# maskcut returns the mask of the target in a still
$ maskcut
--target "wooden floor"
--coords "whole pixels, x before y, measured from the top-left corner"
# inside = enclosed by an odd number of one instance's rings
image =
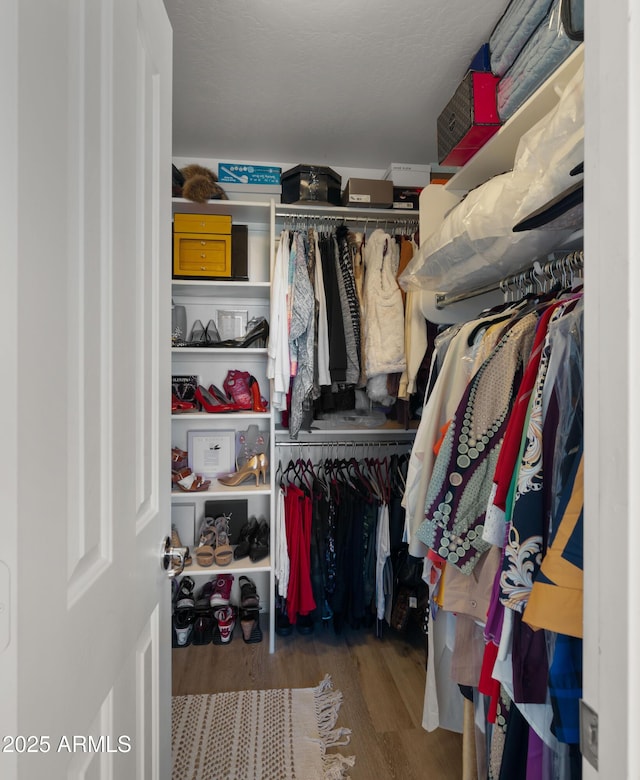
[[[342,753],[356,755],[356,762],[349,775],[352,780],[458,780],[462,775],[462,741],[460,735],[441,730],[427,734],[421,727],[425,679],[425,639],[416,626],[411,626],[408,634],[401,636],[388,630],[383,639],[377,639],[371,630],[346,630],[337,636],[331,627],[324,631],[320,626],[312,635],[304,636],[295,632],[289,637],[276,637],[276,652],[270,656],[266,631],[261,644],[245,645],[238,627],[229,645],[192,646],[173,650],[173,695],[243,690],[313,687],[328,673],[335,688],[343,692],[343,701],[337,725],[352,729],[350,744],[339,749]]]

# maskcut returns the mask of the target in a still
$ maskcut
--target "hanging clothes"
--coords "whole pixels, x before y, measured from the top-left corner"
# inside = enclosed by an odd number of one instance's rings
[[[434,581],[431,606],[436,610],[428,664],[423,725],[429,730],[447,722],[452,707],[452,689],[442,683],[451,670],[459,681],[492,696],[494,715],[487,720],[489,777],[570,779],[581,682],[579,639],[581,627],[582,474],[577,468],[582,440],[582,294],[573,293],[494,311],[488,317],[458,326],[437,339],[429,390],[419,431],[411,454],[405,494],[408,527],[432,555],[445,560],[442,576]],[[491,555],[488,576],[481,587],[477,575]],[[498,522],[487,523],[496,505]],[[416,527],[423,495],[424,515]],[[558,619],[556,605],[562,603],[565,612]],[[464,604],[475,604],[467,616]],[[427,471],[425,490],[421,472]],[[554,606],[554,587],[559,596]],[[474,630],[479,622],[485,631]],[[543,774],[553,765],[553,774]]]
[[[374,402],[391,403],[395,400],[389,397],[386,386],[386,378],[388,374],[401,373],[406,369],[406,359],[404,349],[404,311],[401,292],[396,280],[399,257],[397,245],[392,237],[380,229],[376,229],[367,240],[364,251],[365,271],[364,293],[365,309],[364,328],[365,350],[365,371],[367,379],[367,394]]]
[[[336,248],[336,271],[345,337],[345,345],[347,358],[346,383],[350,385],[356,385],[360,377],[360,344],[361,340],[360,329],[360,311],[355,284],[354,270],[348,240],[348,230],[346,226],[342,225],[335,230]]]
[[[389,623],[395,588],[395,577],[391,557],[393,551],[392,534],[399,541],[404,523],[404,513],[401,506],[401,487],[405,478],[408,455],[404,454],[388,459],[328,459],[317,465],[301,460],[293,461],[284,469],[279,464],[280,490],[277,506],[283,509],[288,567],[279,558],[281,551],[279,546],[276,560],[277,592],[284,597],[284,610],[291,624],[296,624],[300,615],[311,615],[314,620],[332,621],[335,631],[340,632],[345,624],[355,629],[374,625],[376,617]]]
[[[271,401],[273,408],[280,410],[286,409],[286,398],[290,384],[289,324],[288,309],[289,240],[289,230],[282,230],[275,257],[270,296],[270,310],[271,314],[270,333],[267,350],[267,378],[273,379],[273,391]]]
[[[289,335],[289,343],[291,359],[291,374],[293,378],[289,424],[290,437],[296,438],[302,425],[304,405],[312,393],[313,385],[315,330],[315,297],[308,267],[307,239],[304,234],[297,232],[294,236],[294,244],[291,250],[294,256],[293,271],[293,302]]]

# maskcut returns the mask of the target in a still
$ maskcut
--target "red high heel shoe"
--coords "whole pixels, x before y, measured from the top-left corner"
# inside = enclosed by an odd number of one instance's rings
[[[261,397],[259,385],[254,376],[250,376],[249,384],[252,400],[252,408],[254,412],[267,412],[267,400]]]
[[[238,411],[240,408],[236,403],[224,403],[210,393],[207,389],[200,385],[199,385],[195,392],[195,397],[202,407],[207,413],[221,413]]]
[[[179,413],[184,412],[193,411],[197,408],[193,402],[181,400],[172,392],[172,413]]]
[[[234,404],[233,400],[228,396],[214,384],[211,384],[208,389],[210,394],[222,404]]]
[[[233,399],[233,403],[240,409],[245,410],[251,410],[252,406],[252,396],[249,384],[251,375],[247,372],[236,370],[229,370],[223,383],[223,387],[226,394]]]
[[[255,412],[265,412],[267,409],[267,401],[261,397],[259,385],[255,377],[248,372],[233,370],[229,370],[223,384],[224,389],[228,396],[232,398],[234,404],[241,410],[251,410]]]

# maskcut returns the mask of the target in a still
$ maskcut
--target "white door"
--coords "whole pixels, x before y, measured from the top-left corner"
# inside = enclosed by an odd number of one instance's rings
[[[161,0],[4,0],[0,5],[0,141],[4,159],[0,181],[0,260],[1,264],[0,413],[0,778],[165,778],[170,776],[170,582],[160,566],[160,545],[169,527],[169,457],[170,165],[172,49],[171,30]]]

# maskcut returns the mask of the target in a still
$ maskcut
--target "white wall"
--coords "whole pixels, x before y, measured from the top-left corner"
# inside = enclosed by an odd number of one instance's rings
[[[640,566],[637,560],[640,538],[640,305],[640,160],[638,150],[640,139],[640,4],[635,0],[607,3],[585,0],[585,27],[587,31],[586,67],[585,278],[586,305],[585,334],[585,605],[584,700],[599,714],[599,773],[585,763],[585,778],[601,777],[609,780],[640,779]]]

